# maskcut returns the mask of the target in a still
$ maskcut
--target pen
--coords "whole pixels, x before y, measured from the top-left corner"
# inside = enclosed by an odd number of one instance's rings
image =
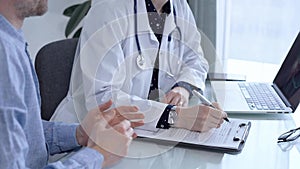
[[[211,107],[217,109],[211,102],[200,93],[198,91],[194,90],[193,89],[193,94],[197,96],[201,101],[203,104]],[[228,122],[230,122],[228,118],[226,117],[223,119]]]

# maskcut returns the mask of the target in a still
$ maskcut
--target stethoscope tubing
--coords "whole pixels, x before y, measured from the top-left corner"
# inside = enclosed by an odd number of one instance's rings
[[[145,60],[142,54],[142,52],[138,36],[138,26],[137,9],[137,0],[134,0],[134,14],[135,22],[134,20],[135,26],[135,39],[137,47],[138,52],[139,54],[137,58],[137,64],[139,68],[143,69],[145,66]],[[174,20],[176,27],[175,29],[177,29],[179,33],[180,39],[181,41],[181,32],[177,24],[177,20],[176,18],[177,14],[174,6],[173,5]],[[172,36],[171,36],[174,31],[168,35],[168,48],[170,48],[170,43],[172,39]],[[169,74],[173,76],[173,75],[169,73]]]

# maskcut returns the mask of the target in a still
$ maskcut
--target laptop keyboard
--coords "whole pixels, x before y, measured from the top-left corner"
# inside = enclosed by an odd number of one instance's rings
[[[265,110],[279,110],[284,109],[285,106],[283,105],[282,104],[280,99],[276,96],[274,96],[274,94],[269,87],[269,85],[264,83],[239,83],[239,86],[250,108],[250,109]]]

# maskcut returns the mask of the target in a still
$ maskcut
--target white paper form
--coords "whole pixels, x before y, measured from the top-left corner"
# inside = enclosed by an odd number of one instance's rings
[[[165,129],[161,129],[156,132],[137,129],[135,130],[139,137],[151,138],[153,139],[170,141],[175,142],[187,143],[190,144],[206,146],[210,147],[223,148],[238,149],[239,145],[243,142],[248,133],[249,121],[237,119],[230,119],[230,123],[226,122],[223,123],[220,128],[216,129],[212,129],[206,132],[199,132],[191,131],[184,129],[175,128]]]

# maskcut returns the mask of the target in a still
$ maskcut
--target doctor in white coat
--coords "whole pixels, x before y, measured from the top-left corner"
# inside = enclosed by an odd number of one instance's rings
[[[52,120],[70,122],[77,122],[84,118],[85,114],[79,112],[85,112],[111,99],[116,106],[129,105],[136,105],[145,116],[143,129],[152,130],[157,130],[157,128],[168,128],[173,126],[198,131],[206,131],[220,126],[227,115],[221,110],[202,105],[187,107],[192,88],[203,92],[205,86],[204,82],[208,71],[208,64],[204,58],[200,43],[201,38],[196,26],[194,18],[186,0],[139,0],[93,0],[91,8],[85,19],[74,62],[69,91],[66,97],[57,108]],[[152,24],[157,18],[150,19],[152,15],[148,13],[151,1],[154,8],[154,14],[161,14],[166,7],[167,11],[162,20],[164,23],[162,32],[156,32]],[[149,89],[153,86],[154,69],[157,61],[158,63],[157,88],[153,91]],[[149,96],[152,91],[158,94],[157,100],[149,100]],[[154,23],[157,27],[162,26],[158,23]],[[156,35],[161,34],[160,41]],[[131,115],[123,115],[125,119]]]

